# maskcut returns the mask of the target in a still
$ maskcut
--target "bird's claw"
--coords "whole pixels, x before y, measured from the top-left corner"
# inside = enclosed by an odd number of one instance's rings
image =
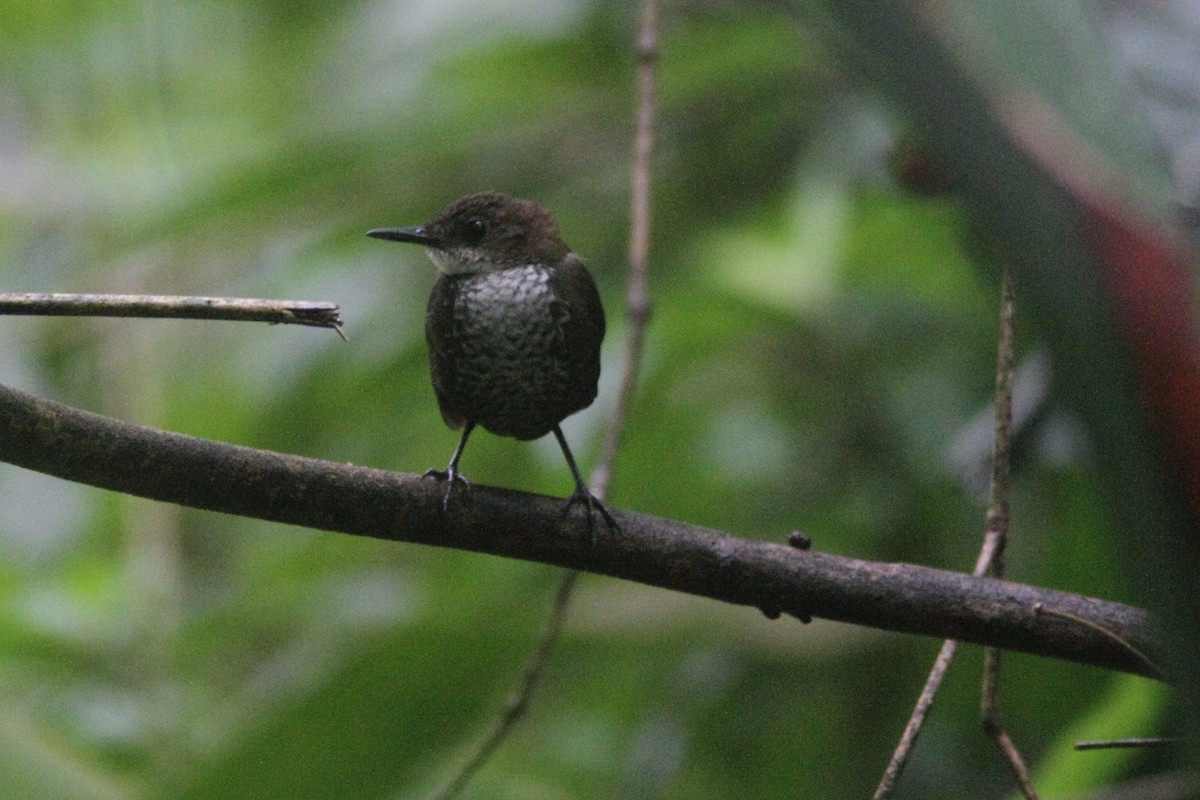
[[[444,471],[442,470],[430,469],[426,470],[421,479],[432,477],[440,481],[447,481],[447,485],[443,500],[443,510],[448,511],[449,503],[451,495],[456,484],[460,484],[464,487],[464,491],[469,491],[470,487],[470,481],[456,469],[452,467]]]
[[[588,529],[591,545],[594,549],[596,542],[596,536],[594,518],[594,512],[598,511],[604,520],[610,532],[619,533],[622,529],[599,499],[586,490],[577,490],[568,499],[563,511],[564,516],[574,505],[581,504],[586,507]]]

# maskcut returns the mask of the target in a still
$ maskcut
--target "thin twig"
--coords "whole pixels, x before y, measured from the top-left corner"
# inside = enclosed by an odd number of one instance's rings
[[[924,724],[940,686],[954,658],[958,644],[958,640],[946,639],[943,644],[898,744],[873,797],[877,800],[891,796]],[[996,539],[987,536],[973,571],[974,576],[981,577],[990,566],[995,555]]]
[[[1010,490],[1010,453],[1012,422],[1013,379],[1015,358],[1013,289],[1008,268],[1001,267],[1001,307],[995,383],[995,427],[989,504],[986,515],[987,533],[996,539],[994,556],[984,574],[993,577],[1003,577],[1003,555],[1009,531],[1011,514],[1009,498]]]
[[[890,797],[906,765],[908,757],[914,747],[941,684],[953,660],[958,644],[957,640],[949,639],[944,641],[940,651],[931,669],[926,682],[902,734],[900,741],[895,749],[883,776],[873,796],[874,800]]]
[[[657,110],[656,73],[658,58],[658,0],[643,0],[640,31],[637,46],[637,92],[636,129],[631,184],[630,272],[627,287],[627,311],[630,323],[621,378],[611,421],[607,429],[596,467],[591,476],[593,492],[604,499],[612,478],[616,455],[624,430],[638,375],[651,308],[647,279],[651,224],[650,195],[651,169],[655,138],[655,122]]]
[[[655,80],[658,17],[657,0],[643,0],[641,29],[637,47],[638,73],[638,101],[631,193],[630,269],[627,292],[628,315],[630,323],[621,375],[614,408],[596,465],[590,477],[590,490],[599,500],[604,500],[611,485],[614,464],[640,368],[645,330],[650,315],[646,275],[650,235],[649,190],[656,101]],[[538,644],[527,662],[507,707],[473,755],[429,800],[451,800],[486,762],[526,712],[565,622],[570,599],[579,576],[578,570],[567,570],[563,575],[552,611],[539,636]]]
[[[1000,577],[1003,571],[1002,557],[1007,538],[1010,515],[1008,496],[1012,410],[1012,388],[1014,356],[1012,288],[1007,269],[1002,272],[1000,321],[995,390],[995,422],[990,497],[986,517],[987,530],[973,573],[977,577]],[[882,800],[891,796],[915,745],[932,704],[957,649],[957,641],[946,640],[932,668],[900,740],[873,796],[874,800]],[[1028,773],[1016,749],[1003,731],[994,701],[999,665],[998,649],[989,648],[985,657],[984,691],[985,727],[1008,757],[1018,777],[1025,775],[1023,790],[1028,782]],[[993,720],[987,717],[988,697],[993,699],[992,707],[997,715]]]
[[[1072,749],[1079,751],[1110,749],[1143,748],[1155,748],[1175,743],[1180,740],[1175,737],[1137,737],[1108,740],[1084,741],[1077,742]]]
[[[342,334],[339,305],[327,302],[287,301],[257,299],[190,296],[84,294],[0,293],[0,314],[12,315],[132,317],[251,321],[331,328]]]
[[[1009,501],[1013,379],[1015,356],[1013,287],[1007,266],[1001,266],[1001,301],[999,342],[997,355],[995,395],[996,419],[990,497],[987,515],[987,538],[995,540],[995,554],[985,575],[1002,579],[1004,571],[1003,555],[1007,542],[1011,518]],[[1002,652],[998,647],[986,649],[981,690],[981,720],[984,730],[994,741],[1003,754],[1018,785],[1027,800],[1038,800],[1027,765],[1020,752],[1006,730],[999,704],[999,686]]]
[[[1005,728],[997,706],[993,703],[994,714],[985,717],[985,729],[992,737],[1004,756],[1007,763],[1023,795],[1028,800],[1038,800],[1038,795],[1032,781],[1032,777],[1022,755]],[[993,719],[997,725],[995,729],[989,727]]]
[[[498,718],[489,733],[477,747],[474,753],[447,781],[442,787],[429,796],[429,800],[449,800],[465,787],[478,770],[485,765],[495,750],[507,737],[513,726],[526,712],[531,696],[539,681],[558,637],[575,581],[580,573],[575,570],[568,570],[559,586],[548,623],[542,630],[536,647],[528,660],[503,712]]]

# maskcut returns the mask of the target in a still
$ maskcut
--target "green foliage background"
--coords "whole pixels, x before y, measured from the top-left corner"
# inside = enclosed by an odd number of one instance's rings
[[[423,222],[456,195],[492,188],[542,200],[597,276],[611,318],[599,401],[565,426],[579,457],[590,464],[611,409],[623,338],[635,9],[585,2],[80,2],[0,1],[0,277],[4,291],[82,291],[287,297],[340,302],[350,343],[324,331],[196,322],[0,318],[0,376],[6,383],[127,420],[236,443],[411,472],[445,463],[457,437],[441,425],[428,381],[421,320],[433,273],[422,253],[365,239],[368,227]],[[996,290],[979,276],[962,213],[951,199],[906,193],[886,168],[903,131],[876,94],[834,60],[816,29],[765,6],[684,2],[664,11],[652,277],[654,312],[645,367],[611,493],[612,504],[776,541],[803,528],[823,551],[969,570],[983,529],[981,496],[966,485],[954,447],[986,453],[987,434],[969,423],[986,409],[993,378]],[[559,575],[541,566],[306,531],[157,505],[3,467],[0,493],[0,795],[33,798],[416,798],[439,784],[502,706],[547,611]],[[817,621],[809,625],[596,577],[584,577],[565,637],[527,719],[467,792],[467,797],[867,797],[888,758],[939,644]],[[1150,734],[1161,725],[1163,693],[1147,682],[1021,656],[1008,657],[1005,716],[1044,785],[1078,793],[1153,767],[1144,755],[1067,753],[1076,738]],[[1019,460],[1011,578],[1136,603],[1120,573],[1082,441],[1066,417],[1052,411]],[[978,653],[962,652],[899,796],[930,798],[1006,797],[1007,771],[977,729]],[[473,481],[565,495],[571,484],[553,440],[527,444],[478,435],[462,465]],[[1036,334],[1022,324],[1022,355],[1032,352]]]

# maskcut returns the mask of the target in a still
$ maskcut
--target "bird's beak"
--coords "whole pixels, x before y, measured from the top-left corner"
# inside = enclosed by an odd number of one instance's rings
[[[441,243],[438,239],[428,234],[423,226],[414,227],[388,228],[373,229],[367,232],[368,237],[391,241],[410,243],[421,245],[426,247],[439,248]]]

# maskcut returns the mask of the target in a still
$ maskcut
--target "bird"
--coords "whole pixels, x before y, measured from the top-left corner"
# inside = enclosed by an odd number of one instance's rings
[[[445,471],[430,469],[424,475],[446,481],[442,508],[447,511],[456,483],[470,488],[458,465],[471,432],[478,426],[494,434],[526,441],[554,433],[576,485],[564,511],[579,503],[586,507],[588,528],[594,544],[594,513],[599,513],[611,531],[620,530],[614,518],[584,482],[560,425],[565,418],[591,405],[597,395],[601,346],[607,325],[598,289],[583,260],[564,243],[552,214],[539,203],[490,191],[460,197],[422,226],[371,229],[368,237],[423,246],[438,272],[428,303],[425,323],[431,378],[440,412],[449,429],[463,431]]]

